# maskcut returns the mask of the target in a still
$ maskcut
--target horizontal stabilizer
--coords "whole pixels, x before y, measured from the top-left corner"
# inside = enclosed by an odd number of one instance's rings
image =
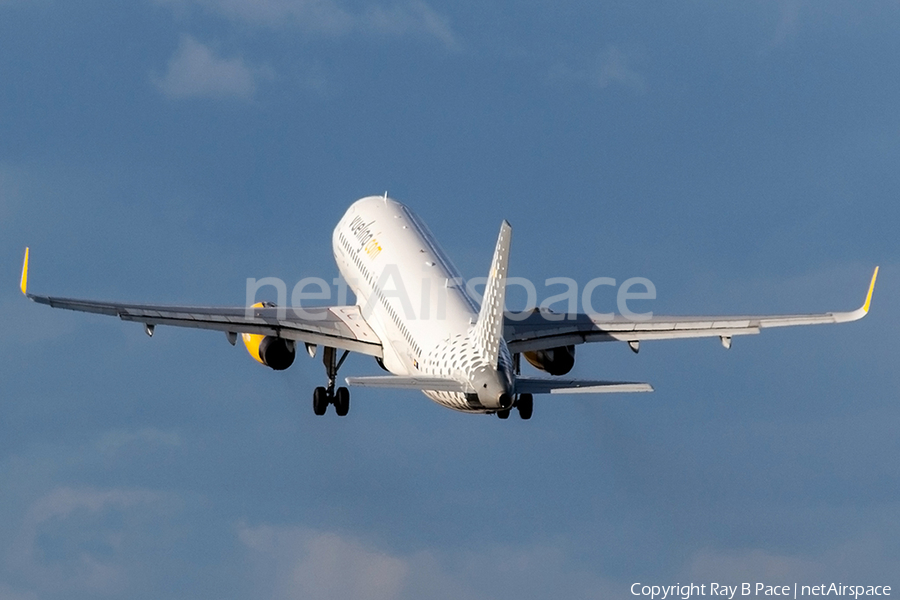
[[[383,376],[362,376],[360,377],[347,377],[345,381],[348,385],[353,386],[389,389],[410,389],[424,391],[436,391],[470,393],[475,391],[465,383],[450,378],[427,377]]]
[[[623,393],[628,392],[653,392],[651,384],[646,383],[592,380],[557,379],[517,377],[515,384],[516,393],[547,394]]]

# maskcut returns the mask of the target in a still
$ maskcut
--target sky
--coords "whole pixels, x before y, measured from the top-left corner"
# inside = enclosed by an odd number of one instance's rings
[[[900,372],[897,368],[900,185],[900,7],[896,2],[496,2],[396,0],[0,0],[0,281],[0,600],[104,598],[436,599],[629,598],[631,584],[727,583],[891,585],[900,590]],[[654,394],[538,398],[531,421],[455,413],[413,392],[356,389],[348,418],[312,415],[311,390],[325,381],[321,362],[300,356],[288,371],[273,373],[218,333],[162,327],[149,339],[138,324],[30,304],[17,290],[24,248],[31,247],[29,290],[39,294],[139,302],[240,306],[247,277],[332,278],[331,230],[354,199],[386,191],[421,215],[466,278],[485,275],[501,220],[514,226],[509,274],[541,282],[548,278],[647,277],[657,287],[654,314],[760,314],[852,310],[862,303],[873,267],[882,266],[870,315],[853,324],[767,331],[738,339],[727,352],[716,339],[644,343],[636,356],[623,343],[580,346],[573,376],[651,382]],[[374,360],[351,355],[340,375],[379,374]]]

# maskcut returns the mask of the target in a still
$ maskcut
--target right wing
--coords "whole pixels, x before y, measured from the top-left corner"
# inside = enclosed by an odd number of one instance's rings
[[[762,328],[847,322],[863,318],[868,313],[878,271],[876,266],[863,306],[853,311],[803,315],[733,316],[654,316],[646,320],[637,321],[618,316],[611,319],[604,319],[586,314],[564,314],[535,311],[523,319],[518,315],[512,319],[508,316],[505,322],[504,334],[510,352],[515,353],[534,351],[590,342],[617,341],[626,341],[636,350],[640,341],[683,338],[720,337],[726,348],[730,346],[732,336],[759,333]]]
[[[155,325],[167,325],[223,331],[229,334],[247,333],[271,336],[382,357],[382,342],[365,320],[358,306],[311,307],[296,311],[289,307],[209,307],[131,304],[35,295],[27,291],[28,253],[27,248],[20,288],[31,301],[57,308],[115,316],[123,320],[143,323],[151,334]]]

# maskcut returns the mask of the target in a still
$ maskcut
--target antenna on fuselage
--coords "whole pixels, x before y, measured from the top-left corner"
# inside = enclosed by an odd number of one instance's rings
[[[386,204],[388,197],[388,191],[385,191],[384,194],[383,199],[385,203]]]

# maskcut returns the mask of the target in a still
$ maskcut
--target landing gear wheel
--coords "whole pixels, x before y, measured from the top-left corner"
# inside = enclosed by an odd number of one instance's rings
[[[501,419],[508,419],[508,418],[510,414],[510,410],[506,409],[502,410],[498,410],[496,414]]]
[[[334,404],[336,413],[340,416],[345,416],[349,410],[349,391],[345,388],[338,388],[335,395],[335,386],[338,370],[350,352],[345,350],[341,356],[337,359],[337,349],[330,347],[324,347],[322,354],[323,363],[325,367],[328,380],[327,387],[319,387],[315,389],[313,403],[315,415],[324,415],[327,410],[328,404]]]
[[[328,394],[326,388],[322,387],[318,387],[314,389],[313,400],[313,408],[315,415],[320,416],[325,415],[329,402]]]
[[[516,404],[517,409],[522,420],[526,420],[530,419],[533,413],[533,394],[521,394]]]
[[[348,414],[350,406],[350,397],[349,390],[345,387],[341,387],[336,390],[336,394],[334,400],[335,410],[338,416],[342,417]]]

